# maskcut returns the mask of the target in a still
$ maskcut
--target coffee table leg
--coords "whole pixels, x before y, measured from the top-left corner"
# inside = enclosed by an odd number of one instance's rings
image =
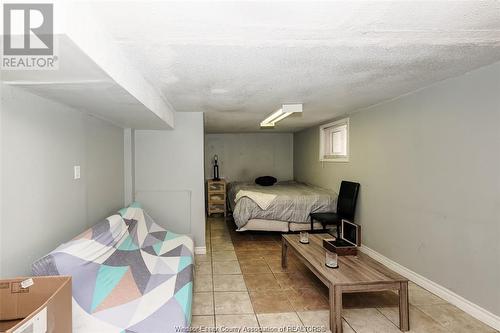
[[[331,284],[329,288],[330,312],[330,329],[332,333],[343,333],[342,320],[342,291],[340,287],[335,287]]]
[[[400,330],[404,332],[409,331],[409,312],[408,289],[408,283],[406,282],[401,282],[400,284],[399,297],[399,314]]]
[[[285,269],[287,268],[287,254],[288,246],[285,240],[283,238],[282,240],[282,261],[281,259],[282,268]]]

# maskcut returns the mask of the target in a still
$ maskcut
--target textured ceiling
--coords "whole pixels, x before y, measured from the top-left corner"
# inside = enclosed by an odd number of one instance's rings
[[[295,131],[355,110],[369,106],[442,80],[500,60],[500,1],[428,1],[424,2],[350,1],[321,3],[311,2],[290,3],[278,2],[202,3],[156,2],[100,2],[92,4],[96,15],[109,31],[113,39],[149,81],[159,89],[177,111],[205,111],[206,132],[258,132],[260,121],[285,103],[304,103],[303,115],[290,117],[280,123],[273,131]]]
[[[60,60],[58,70],[7,70],[1,72],[1,83],[10,85],[25,89],[40,96],[54,100],[106,120],[110,121],[116,125],[127,128],[148,129],[167,129],[171,128],[167,122],[137,98],[125,87],[116,81],[75,44],[67,35],[55,35],[55,42],[58,46],[57,54]],[[120,59],[112,58],[116,63]]]

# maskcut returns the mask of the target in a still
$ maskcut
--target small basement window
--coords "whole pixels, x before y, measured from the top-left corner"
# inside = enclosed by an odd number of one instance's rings
[[[348,162],[349,158],[349,118],[345,118],[340,120],[320,126],[320,161]]]

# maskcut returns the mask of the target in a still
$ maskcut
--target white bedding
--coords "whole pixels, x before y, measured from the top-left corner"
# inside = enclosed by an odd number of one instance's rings
[[[266,210],[273,201],[277,196],[276,194],[265,193],[261,192],[244,190],[239,190],[241,191],[238,191],[235,198],[235,202],[237,203],[241,198],[246,197],[250,199],[256,203],[262,210]]]
[[[310,223],[309,214],[312,212],[335,212],[336,208],[336,204],[337,194],[331,191],[297,182],[291,181],[280,182],[272,186],[261,186],[253,183],[241,182],[228,183],[228,195],[230,206],[233,212],[234,221],[239,229],[244,227],[251,219],[273,220],[300,223]],[[254,192],[260,193],[259,197],[266,195],[271,195],[275,196],[264,209],[255,201],[249,196],[240,195],[238,200],[235,200],[239,191]]]

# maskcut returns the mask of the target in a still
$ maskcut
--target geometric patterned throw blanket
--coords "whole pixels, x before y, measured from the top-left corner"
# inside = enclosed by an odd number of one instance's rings
[[[184,327],[189,327],[191,316],[193,277],[193,241],[189,236],[175,234],[158,225],[142,209],[139,204],[135,203],[121,210],[118,214],[109,217],[35,262],[32,267],[34,275],[71,275],[73,283],[73,333],[152,333],[175,332]]]

